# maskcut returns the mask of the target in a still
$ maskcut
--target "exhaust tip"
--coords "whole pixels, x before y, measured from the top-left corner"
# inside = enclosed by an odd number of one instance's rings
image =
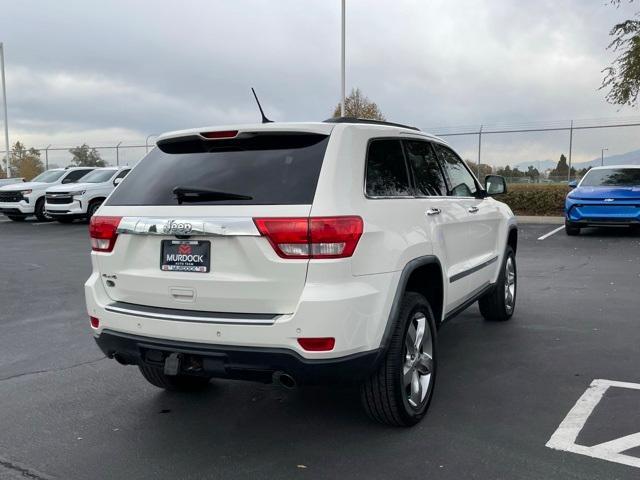
[[[282,371],[277,371],[273,373],[272,378],[273,383],[282,387],[290,390],[296,388],[297,384],[294,378],[290,375]]]

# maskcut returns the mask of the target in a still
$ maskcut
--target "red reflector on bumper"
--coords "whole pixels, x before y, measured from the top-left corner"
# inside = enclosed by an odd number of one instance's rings
[[[298,338],[298,342],[303,349],[307,351],[329,351],[333,349],[335,345],[335,338],[331,337],[325,337],[321,338]]]
[[[90,322],[92,327],[94,328],[98,328],[99,326],[99,319],[95,317],[91,316],[90,317]]]

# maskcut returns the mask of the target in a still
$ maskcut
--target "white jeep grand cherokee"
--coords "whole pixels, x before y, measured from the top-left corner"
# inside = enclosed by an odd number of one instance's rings
[[[506,190],[503,177],[489,176],[484,189],[457,154],[442,140],[402,125],[342,118],[319,123],[274,123],[188,130],[166,134],[157,139],[157,147],[138,164],[92,218],[90,227],[93,273],[85,285],[87,306],[95,339],[105,354],[123,364],[136,364],[148,382],[165,389],[191,389],[205,386],[212,377],[275,382],[291,388],[294,384],[359,382],[364,408],[373,419],[393,425],[413,425],[424,416],[432,396],[437,370],[437,326],[477,301],[486,320],[509,320],[515,309],[517,226],[510,208],[490,197]]]

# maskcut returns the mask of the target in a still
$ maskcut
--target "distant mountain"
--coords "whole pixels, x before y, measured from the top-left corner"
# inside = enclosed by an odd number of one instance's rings
[[[604,156],[604,165],[625,165],[636,164],[640,165],[640,149],[622,154],[609,156]],[[512,168],[517,168],[521,171],[527,171],[529,164],[541,171],[548,169],[554,169],[557,165],[557,161],[548,160],[521,162],[512,166]],[[601,158],[597,157],[590,161],[577,163],[573,163],[572,166],[578,170],[589,167],[597,166],[601,166]]]

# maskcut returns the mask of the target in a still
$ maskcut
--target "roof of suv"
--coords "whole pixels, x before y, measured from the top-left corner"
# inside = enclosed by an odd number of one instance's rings
[[[339,119],[329,119],[332,121],[318,122],[278,122],[215,126],[208,126],[169,132],[161,134],[156,140],[156,143],[175,138],[191,136],[199,136],[203,138],[202,133],[211,132],[240,131],[296,131],[329,135],[334,128],[357,127],[391,133],[400,133],[442,140],[435,136],[420,131],[413,127],[387,122],[381,122],[359,119],[341,118]]]

